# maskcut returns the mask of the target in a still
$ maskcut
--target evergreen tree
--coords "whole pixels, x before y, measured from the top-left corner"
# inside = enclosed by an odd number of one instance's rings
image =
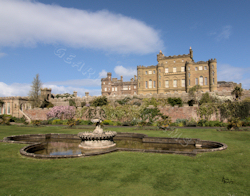
[[[33,81],[31,87],[31,91],[30,89],[29,95],[31,102],[32,106],[35,107],[40,107],[41,103],[41,98],[40,100],[41,92],[42,83],[41,80],[39,78],[39,74],[36,74],[36,76]]]

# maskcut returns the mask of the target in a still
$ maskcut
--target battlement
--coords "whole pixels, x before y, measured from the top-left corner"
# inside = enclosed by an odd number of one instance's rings
[[[146,66],[141,65],[137,66],[137,69],[141,69],[152,68],[156,68],[157,66],[158,65],[154,65]]]

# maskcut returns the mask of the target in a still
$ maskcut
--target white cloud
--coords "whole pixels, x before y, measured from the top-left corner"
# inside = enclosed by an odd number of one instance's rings
[[[223,27],[221,32],[216,36],[216,40],[219,41],[223,39],[229,39],[230,36],[232,32],[232,26],[228,25]]]
[[[116,66],[114,69],[115,73],[120,76],[131,77],[135,77],[133,76],[138,74],[137,73],[136,69],[132,68],[126,68],[122,66]]]
[[[45,85],[55,85],[72,86],[76,86],[81,87],[79,86],[90,87],[94,87],[101,86],[101,84],[100,79],[79,79],[75,80],[71,80],[63,81],[58,81],[46,82]]]
[[[91,89],[79,88],[79,87],[77,88],[73,86],[69,86],[65,87],[66,86],[50,85],[44,85],[44,87],[50,88],[52,89],[52,93],[55,94],[59,94],[68,93],[72,94],[74,92],[72,91],[77,91],[78,98],[79,97],[85,96],[85,92],[90,92],[88,93],[92,96],[97,96],[101,95],[101,89]]]
[[[234,67],[228,64],[218,64],[217,66],[218,70],[217,71],[218,81],[237,81],[242,79],[243,78],[243,74],[247,71],[245,69],[237,67]]]
[[[27,84],[15,83],[9,85],[2,82],[0,82],[0,97],[20,96],[28,96],[28,94],[31,88],[31,84]],[[89,89],[72,86],[68,86],[49,84],[45,83],[43,86],[43,87],[52,88],[52,94],[71,93],[72,95],[73,91],[77,91],[79,97],[84,96],[85,96],[85,92],[89,92],[91,96],[96,96],[101,95],[101,89]]]
[[[99,78],[106,78],[107,76],[107,71],[106,70],[102,70],[99,74]]]
[[[24,0],[0,0],[0,29],[5,29],[0,32],[0,46],[35,46],[39,43],[48,44],[63,44],[71,47],[82,48],[92,48],[121,53],[131,53],[144,54],[154,52],[159,50],[159,48],[163,48],[163,42],[159,36],[159,32],[141,21],[118,14],[111,13],[108,11],[103,11],[93,12],[71,8],[67,8],[56,5],[50,5],[32,1]]]
[[[26,84],[14,83],[10,85],[8,85],[2,82],[0,82],[0,97],[18,96],[27,96],[30,90],[30,88],[31,84]]]
[[[1,58],[7,55],[6,53],[0,53],[0,58]]]

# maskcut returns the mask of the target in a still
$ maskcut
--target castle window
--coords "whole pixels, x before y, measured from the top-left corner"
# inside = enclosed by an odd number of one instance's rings
[[[153,87],[156,88],[156,82],[154,80],[153,84]]]
[[[3,104],[3,114],[5,114],[5,104]]]
[[[212,73],[214,77],[214,72],[215,74],[214,70]]]
[[[215,81],[213,77],[213,84],[215,84]]]
[[[167,79],[165,82],[165,87],[168,88],[169,88],[169,81]]]
[[[123,86],[123,90],[128,90],[128,86]]]
[[[159,87],[161,87],[161,82],[159,82]]]
[[[176,67],[174,67],[173,70],[174,74],[176,71]]]
[[[161,79],[161,76],[159,76],[159,79]]]
[[[107,88],[106,88],[103,90],[107,91]]]
[[[195,78],[195,85],[198,85],[198,78]]]
[[[131,90],[131,86],[129,86],[129,90]]]
[[[152,74],[152,71],[149,71],[149,74]]]
[[[207,70],[207,66],[204,66],[204,70]]]
[[[146,76],[147,75],[147,71],[145,71]]]
[[[202,66],[199,66],[199,70],[202,70]]]
[[[136,91],[134,91],[135,96],[136,95]]]
[[[168,73],[168,68],[165,68],[165,73]]]
[[[2,113],[2,107],[0,105],[0,116]]]
[[[199,83],[202,87],[203,85],[203,76],[200,76],[199,81]]]
[[[191,74],[189,73],[188,73],[188,74],[189,79]]]
[[[148,84],[146,80],[145,85],[145,87],[148,88]]]
[[[212,65],[212,69],[214,69],[214,65]]]
[[[149,88],[152,88],[152,80],[150,78],[149,83]]]
[[[188,70],[190,70],[190,67],[188,67]]]
[[[189,87],[190,85],[190,78],[189,80]]]
[[[155,70],[154,69],[153,74],[155,74]]]
[[[102,83],[105,84],[105,82]]]
[[[174,60],[173,62],[175,63],[177,61]]]
[[[112,87],[112,91],[114,91],[114,87]]]
[[[185,67],[183,65],[181,68],[181,72],[184,72],[185,71]]]
[[[161,73],[161,69],[159,69],[159,73]]]
[[[205,85],[207,85],[207,77],[205,77]]]
[[[173,87],[177,87],[177,80],[174,80],[173,83]]]
[[[140,87],[140,82],[139,84],[139,89]]]
[[[139,77],[139,81],[141,78],[142,77]]]
[[[167,60],[166,63],[168,63]]]
[[[197,69],[199,68],[195,67],[195,71],[199,70]]]
[[[182,61],[183,62],[184,62],[183,58]]]
[[[136,85],[134,85],[134,89],[136,89]]]
[[[182,79],[182,87],[185,87],[185,79]]]

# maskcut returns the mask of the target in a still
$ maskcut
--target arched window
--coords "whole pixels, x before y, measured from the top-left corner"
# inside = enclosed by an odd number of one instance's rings
[[[152,88],[152,80],[150,78],[149,83],[149,88]]]
[[[202,87],[203,85],[203,76],[200,76],[199,81],[199,83]]]
[[[145,85],[145,87],[148,88],[148,84],[146,80]]]

